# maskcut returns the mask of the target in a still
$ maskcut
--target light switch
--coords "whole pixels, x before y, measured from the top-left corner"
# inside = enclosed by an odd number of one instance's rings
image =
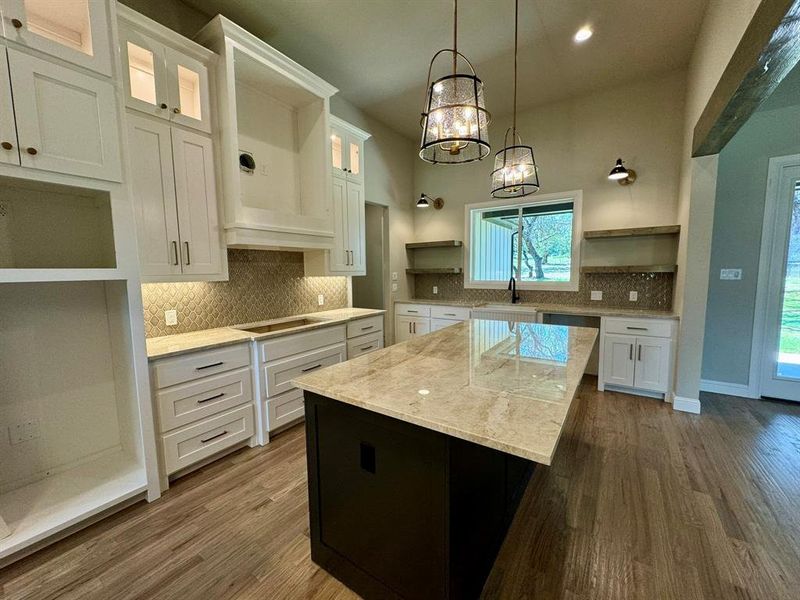
[[[742,268],[724,268],[720,270],[720,280],[742,280]]]
[[[438,286],[433,286],[433,290],[432,290],[434,295],[437,295],[438,293]]]
[[[630,291],[629,294],[629,301],[634,302],[638,301],[638,292],[636,291]]]
[[[318,297],[318,305],[320,306],[324,305],[324,296],[323,294],[319,294]]]
[[[397,272],[393,272],[392,271],[391,276],[392,281],[397,281],[398,279],[398,274]]]
[[[178,322],[177,311],[173,309],[171,310],[166,310],[164,314],[165,314],[165,321],[167,326],[177,326]]]
[[[590,294],[590,299],[594,301],[597,301],[602,300],[603,296],[603,292],[602,291],[592,290]]]
[[[398,288],[398,284],[396,283],[392,283],[391,287],[391,291],[393,292],[397,292]]]

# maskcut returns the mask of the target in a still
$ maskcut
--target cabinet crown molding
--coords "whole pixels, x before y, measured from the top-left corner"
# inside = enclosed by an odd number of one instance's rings
[[[355,136],[363,142],[373,136],[371,134],[357,127],[335,115],[331,114],[330,117],[330,126],[343,130],[345,132]]]

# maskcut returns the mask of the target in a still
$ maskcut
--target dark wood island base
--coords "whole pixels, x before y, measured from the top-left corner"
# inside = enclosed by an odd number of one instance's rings
[[[365,599],[466,599],[479,597],[535,466],[531,461],[306,391],[305,395],[311,546],[311,559]]]

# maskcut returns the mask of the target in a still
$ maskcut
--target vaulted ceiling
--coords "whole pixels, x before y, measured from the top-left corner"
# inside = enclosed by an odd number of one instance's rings
[[[338,87],[343,97],[406,136],[416,138],[419,131],[419,115],[424,99],[425,78],[430,59],[438,49],[452,46],[452,0],[183,0],[188,4],[210,15],[220,12]],[[582,94],[687,65],[708,0],[520,0],[519,105],[524,108]],[[472,62],[486,86],[487,108],[496,115],[511,112],[514,0],[460,0],[459,5],[459,48]],[[573,41],[574,32],[587,23],[594,29],[594,37],[580,45]]]

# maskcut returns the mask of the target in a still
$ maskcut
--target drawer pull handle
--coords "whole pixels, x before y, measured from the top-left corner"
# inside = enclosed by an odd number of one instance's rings
[[[360,349],[361,351],[365,351],[373,348],[375,346],[373,345],[368,345],[370,346],[362,347]]]
[[[444,313],[445,316],[456,316],[455,313]]]
[[[225,396],[225,393],[220,393],[213,396],[201,400],[197,400],[197,403],[200,404],[214,400],[218,399]]]
[[[224,431],[211,437],[205,439],[201,439],[201,443],[206,443],[222,437],[228,434],[228,430],[224,430]]]
[[[369,325],[371,326],[367,326],[361,327],[362,332],[363,331],[368,330],[374,328],[374,325]]]
[[[645,327],[626,326],[626,329],[631,330],[642,331],[646,331],[649,329]]]
[[[320,364],[318,364],[307,368],[301,369],[301,372],[308,372],[319,368],[323,366]]]
[[[418,311],[416,310],[409,310],[411,309],[407,310],[407,312],[412,313],[418,313]]]
[[[224,361],[219,361],[221,362],[218,362],[207,365],[201,367],[197,367],[195,370],[199,371],[211,368],[220,366],[224,364]]]

